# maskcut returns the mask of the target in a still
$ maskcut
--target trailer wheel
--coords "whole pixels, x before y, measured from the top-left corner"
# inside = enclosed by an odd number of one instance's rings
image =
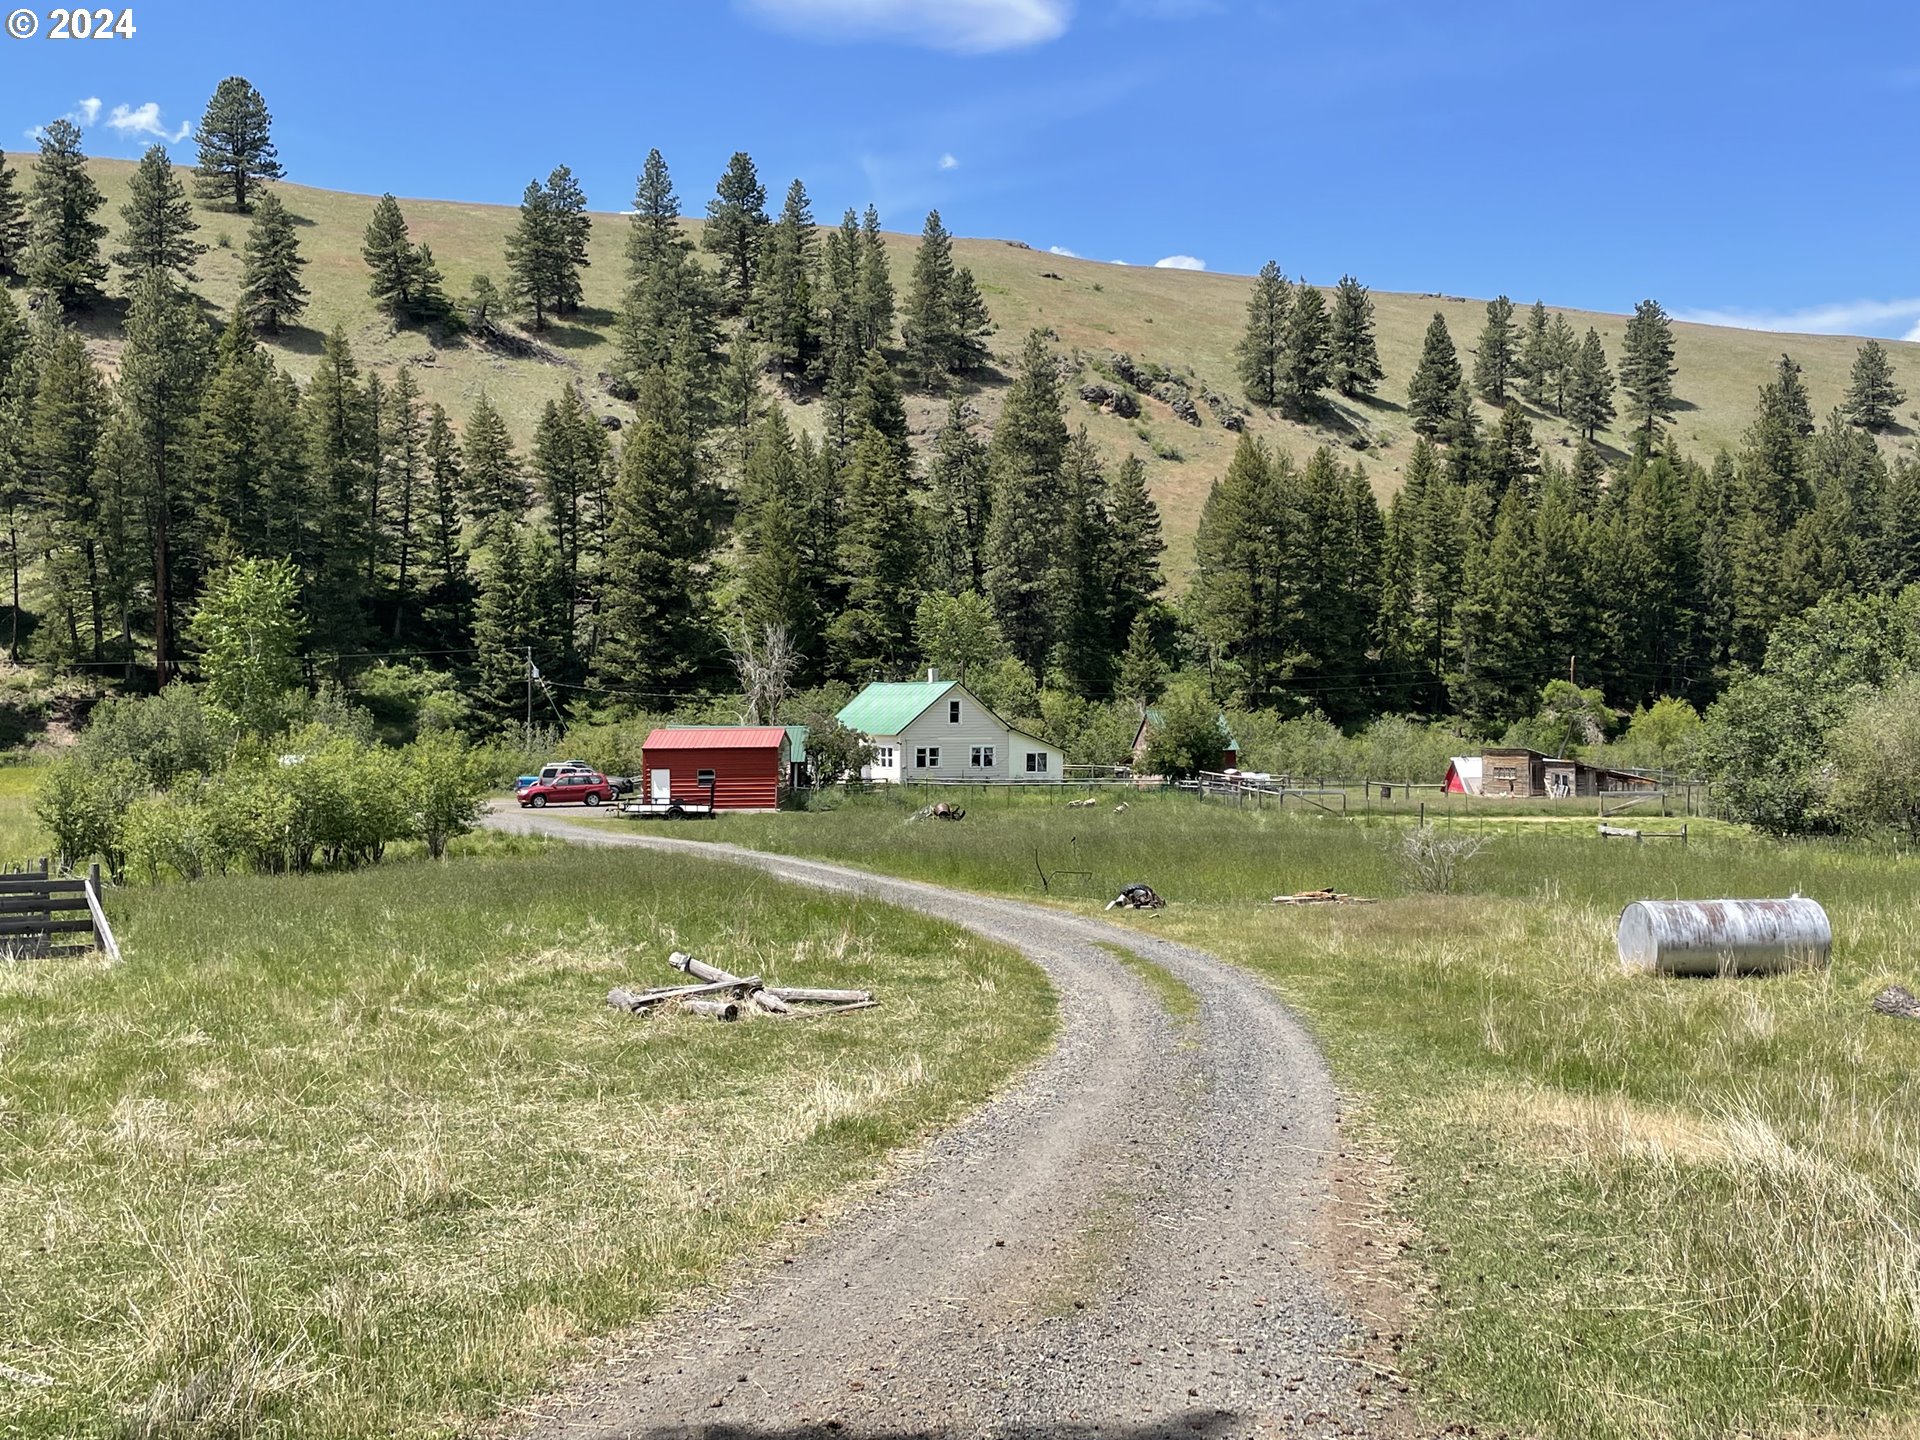
[[[585,804],[591,808],[597,808],[601,802],[601,798],[597,792],[589,792],[585,798]]]
[[[677,804],[673,804],[668,811],[667,818],[671,821],[679,821],[685,818],[685,811]]]
[[[530,804],[534,808],[545,808],[547,804],[547,798],[543,795],[537,795],[531,798]]]

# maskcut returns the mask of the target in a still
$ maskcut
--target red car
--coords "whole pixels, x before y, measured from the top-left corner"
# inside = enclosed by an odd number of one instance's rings
[[[550,804],[584,804],[592,808],[615,799],[615,789],[607,777],[596,772],[577,772],[558,775],[550,780],[538,781],[521,789],[517,797],[522,808],[543,808]]]

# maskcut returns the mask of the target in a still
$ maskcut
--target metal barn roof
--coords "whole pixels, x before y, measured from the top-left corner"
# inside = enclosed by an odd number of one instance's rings
[[[699,727],[660,728],[651,732],[644,743],[644,751],[669,750],[778,749],[788,738],[788,729],[780,726],[717,726]]]
[[[916,718],[958,685],[957,681],[928,682],[877,682],[870,684],[838,713],[839,723],[854,731],[873,736],[898,736]]]

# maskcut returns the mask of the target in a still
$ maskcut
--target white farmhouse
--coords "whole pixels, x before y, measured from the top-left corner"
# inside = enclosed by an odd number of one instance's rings
[[[873,761],[862,768],[861,779],[886,783],[923,781],[1026,782],[1061,782],[1065,754],[1058,748],[1005,724],[960,682],[938,680],[931,671],[926,682],[872,683],[837,714],[840,723],[864,736],[873,748]]]

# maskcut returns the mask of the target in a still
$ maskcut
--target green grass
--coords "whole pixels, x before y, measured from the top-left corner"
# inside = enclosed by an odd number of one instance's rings
[[[978,1102],[1048,1041],[1053,1013],[1044,979],[1015,955],[944,925],[866,902],[800,890],[700,860],[545,849],[310,878],[239,878],[110,896],[127,961],[0,965],[0,1396],[0,1434],[22,1437],[215,1436],[366,1437],[454,1435],[553,1378],[595,1338],[655,1315],[677,1296],[719,1282],[898,1148]],[[792,983],[870,986],[883,1009],[815,1024],[636,1018],[604,1007],[611,985],[670,980],[664,957],[675,948]]]
[[[0,866],[18,866],[48,856],[51,840],[33,812],[33,802],[40,775],[39,767],[33,763],[0,763]]]
[[[961,825],[908,824],[892,796],[858,800],[829,813],[728,818],[699,833],[984,890],[1040,897],[1033,856],[1095,874],[1076,889],[1097,899],[1127,879],[1153,883],[1170,908],[1125,920],[1255,968],[1308,1017],[1374,1142],[1397,1160],[1426,1289],[1402,1360],[1434,1417],[1554,1437],[1706,1437],[1730,1434],[1865,1434],[1912,1417],[1920,1368],[1920,1119],[1914,1075],[1915,1028],[1870,1014],[1867,1001],[1889,980],[1920,988],[1920,910],[1911,855],[1824,844],[1777,845],[1713,831],[1688,848],[1598,840],[1587,822],[1516,824],[1469,867],[1467,895],[1411,895],[1392,851],[1399,823],[1319,820],[1148,795],[1121,815],[1020,796],[1011,804],[973,803]],[[1823,902],[1836,927],[1832,969],[1766,980],[1667,981],[1621,974],[1611,940],[1619,906],[1645,896],[1784,895],[1796,889]],[[1293,910],[1268,905],[1270,895],[1327,884],[1383,898],[1378,906]]]
[[[549,360],[509,359],[455,342],[436,351],[418,330],[396,330],[370,306],[360,249],[373,198],[285,184],[280,192],[297,217],[313,302],[302,328],[276,344],[282,359],[302,380],[312,373],[321,333],[341,324],[363,366],[387,372],[412,363],[423,393],[463,420],[481,390],[490,394],[524,445],[544,404],[565,384],[581,382],[602,414],[624,412],[595,382],[613,358],[613,319],[625,280],[621,256],[627,222],[613,213],[596,214],[582,313],[543,335]],[[1004,372],[1030,328],[1050,327],[1063,350],[1080,349],[1089,362],[1123,350],[1238,399],[1233,350],[1244,325],[1249,278],[1067,259],[1001,239],[961,239],[955,257],[975,270],[998,329],[992,343]],[[1816,415],[1839,402],[1859,342],[1848,337],[1792,336],[1682,324],[1675,329],[1681,411],[1674,430],[1683,448],[1706,459],[1720,446],[1737,446],[1751,418],[1756,392],[1784,349],[1800,361]],[[1320,443],[1366,442],[1361,458],[1383,496],[1395,489],[1415,439],[1405,416],[1406,390],[1431,314],[1442,310],[1464,355],[1477,340],[1484,305],[1452,296],[1376,293],[1379,352],[1388,375],[1376,402],[1336,405],[1316,424],[1256,413],[1249,428],[1300,457]],[[1068,417],[1113,458],[1140,453],[1166,518],[1173,573],[1189,568],[1193,528],[1207,487],[1225,468],[1237,438],[1203,408],[1203,425],[1190,428],[1159,400],[1144,397],[1141,430],[1157,428],[1156,442],[1143,442],[1134,422],[1098,413],[1070,395]],[[506,205],[402,198],[413,237],[431,245],[452,294],[462,294],[478,272],[503,282],[503,249],[517,212]],[[200,293],[224,315],[238,290],[247,218],[198,207],[204,242],[226,230],[232,249],[211,248],[199,263]],[[906,295],[920,215],[890,213],[888,245],[896,290]],[[132,163],[97,159],[91,167],[110,203],[103,216],[116,232]],[[1595,326],[1617,364],[1625,317],[1568,310],[1578,334]],[[916,395],[908,400],[913,434],[927,440],[944,414],[945,401]],[[713,178],[684,169],[676,176],[684,209],[701,214]],[[1910,394],[1919,390],[1920,348],[1887,342]],[[118,356],[117,320],[109,314],[96,321],[97,348],[108,361]],[[1534,419],[1541,440],[1559,454],[1571,431],[1543,414]],[[1003,382],[995,380],[976,399],[983,417],[997,414]],[[501,175],[497,194],[514,202],[529,176]],[[820,200],[821,219],[835,221],[841,201],[864,205],[866,196]],[[794,408],[795,423],[818,429],[820,406]],[[605,212],[626,206],[628,193],[592,196]],[[1630,449],[1623,431],[1599,437],[1618,452]],[[1912,449],[1910,434],[1884,443]]]

